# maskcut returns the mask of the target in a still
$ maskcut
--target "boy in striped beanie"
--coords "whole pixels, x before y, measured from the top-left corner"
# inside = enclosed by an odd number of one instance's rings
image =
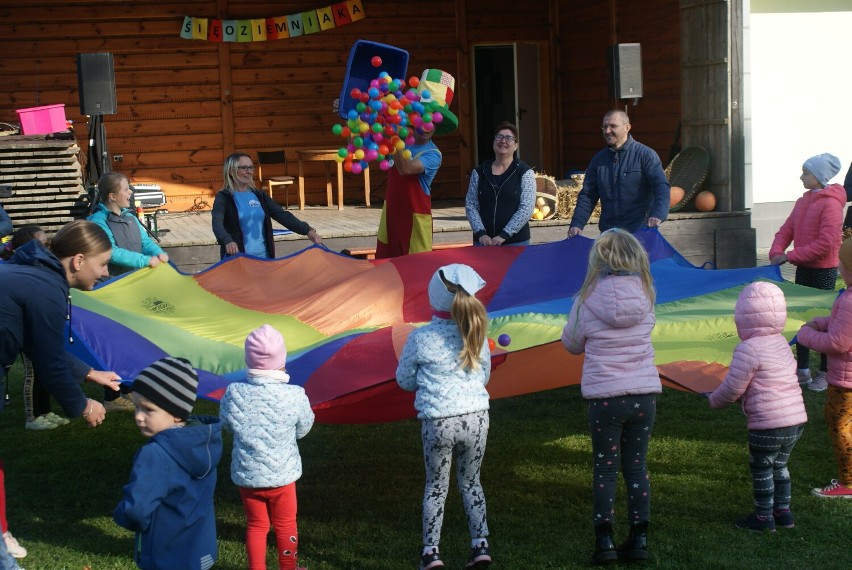
[[[216,416],[190,416],[196,399],[198,376],[190,362],[182,358],[166,357],[155,362],[140,372],[131,386],[136,410],[134,418],[142,434],[151,439],[136,453],[129,482],[123,489],[123,498],[113,513],[114,521],[123,527],[136,532],[135,562],[142,570],[209,570],[217,559],[217,539],[213,498],[216,482],[216,467],[222,455],[221,424]]]

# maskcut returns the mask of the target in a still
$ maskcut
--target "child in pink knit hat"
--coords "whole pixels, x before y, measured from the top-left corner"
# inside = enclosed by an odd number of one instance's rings
[[[271,523],[275,530],[279,570],[297,570],[298,533],[296,521],[297,505],[295,481],[301,477],[302,467],[297,442],[312,428],[314,416],[303,387],[289,384],[289,376],[285,369],[287,351],[283,336],[272,326],[264,325],[249,334],[245,342],[247,377],[244,382],[235,382],[229,385],[220,403],[220,415],[223,427],[234,434],[231,468],[231,478],[239,489],[247,519],[246,544],[248,567],[253,570],[266,568],[266,541]]]

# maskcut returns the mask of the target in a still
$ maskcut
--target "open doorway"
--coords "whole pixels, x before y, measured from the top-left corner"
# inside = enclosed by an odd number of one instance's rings
[[[518,156],[535,170],[543,170],[541,133],[539,59],[539,46],[533,43],[514,43],[501,45],[482,45],[473,47],[473,67],[475,102],[474,119],[476,164],[493,157],[492,137],[495,126],[502,121],[510,121],[518,126],[520,139]]]

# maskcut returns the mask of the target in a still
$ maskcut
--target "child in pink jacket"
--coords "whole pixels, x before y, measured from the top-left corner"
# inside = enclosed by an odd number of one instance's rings
[[[837,277],[837,257],[841,239],[843,211],[847,197],[845,189],[838,184],[827,184],[840,170],[840,160],[833,155],[825,153],[809,158],[804,162],[800,179],[807,190],[797,201],[790,215],[776,234],[769,253],[770,261],[775,266],[788,261],[797,266],[794,283],[825,290],[834,290]],[[826,389],[827,360],[825,354],[821,355],[819,372],[812,378],[809,368],[810,350],[800,342],[796,347],[797,373],[800,384],[814,391],[822,391]],[[793,248],[784,253],[792,241]]]
[[[662,390],[660,378],[654,363],[654,349],[651,342],[651,333],[655,325],[654,303],[655,295],[647,254],[638,240],[624,230],[614,228],[605,231],[597,238],[590,252],[586,279],[575,298],[562,334],[562,343],[573,354],[585,353],[581,385],[582,396],[587,399],[594,462],[593,473],[593,521],[595,533],[594,564],[605,564],[618,559],[613,537],[613,524],[618,471],[621,466],[627,490],[629,533],[627,543],[620,549],[627,560],[644,560],[648,558],[646,534],[650,517],[650,481],[646,461],[649,441],[656,415],[656,397]]]
[[[839,477],[823,488],[814,488],[812,494],[825,498],[843,498],[852,499],[852,293],[849,289],[852,285],[852,238],[843,242],[839,252],[840,272],[847,287],[834,303],[829,317],[818,317],[805,324],[798,333],[798,340],[806,346],[827,354],[829,363],[828,388],[824,411],[839,470]]]
[[[787,315],[784,294],[777,285],[767,282],[756,282],[745,287],[736,301],[734,319],[741,342],[735,349],[728,373],[721,385],[708,396],[711,408],[720,408],[739,400],[748,422],[749,465],[752,477],[755,510],[749,515],[735,521],[736,527],[745,530],[774,532],[777,525],[792,529],[794,522],[790,509],[791,495],[791,482],[787,465],[791,452],[802,434],[807,418],[801,391],[795,371],[795,362],[786,339],[782,334]]]

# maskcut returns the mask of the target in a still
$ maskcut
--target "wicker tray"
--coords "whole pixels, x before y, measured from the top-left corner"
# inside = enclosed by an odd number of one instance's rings
[[[535,177],[536,183],[536,209],[545,206],[550,210],[540,219],[545,220],[556,217],[558,206],[558,189],[554,177],[541,173],[536,173]],[[530,218],[534,220],[537,218]]]
[[[695,146],[690,146],[683,149],[671,162],[665,169],[665,173],[670,185],[684,188],[684,197],[670,208],[670,212],[677,212],[689,203],[699,192],[709,172],[710,166],[710,158],[706,148]]]

